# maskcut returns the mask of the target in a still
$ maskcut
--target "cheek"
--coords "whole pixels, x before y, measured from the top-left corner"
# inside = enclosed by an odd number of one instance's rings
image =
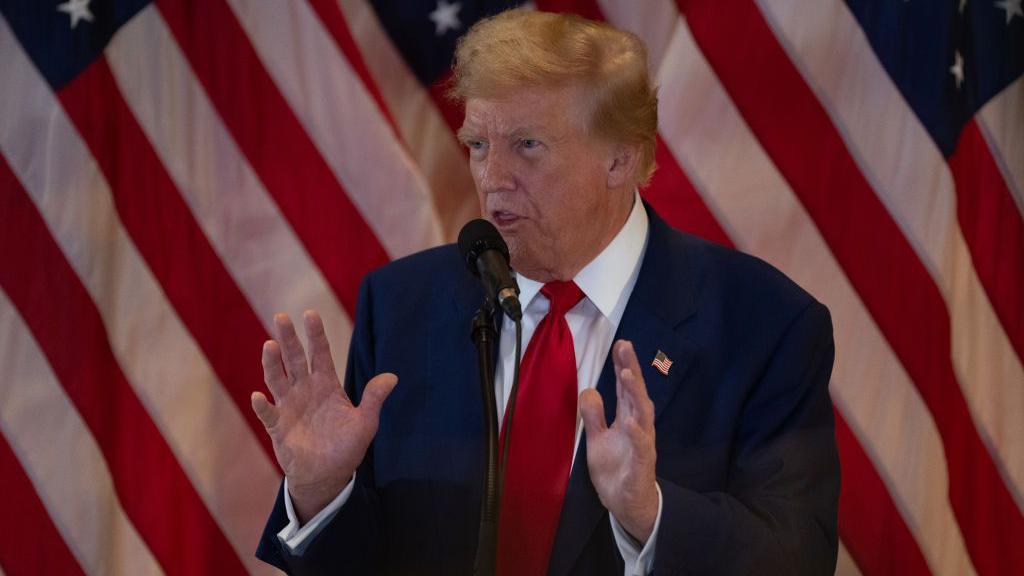
[[[474,189],[480,208],[481,214],[484,212],[486,196],[480,184],[481,182],[481,172],[479,167],[474,165],[471,163],[469,168],[474,185]]]
[[[545,220],[552,226],[557,227],[552,232],[562,236],[573,234],[575,228],[586,225],[593,217],[595,201],[600,197],[600,190],[593,178],[570,169],[566,170],[549,178],[544,187],[544,194],[538,195],[538,207],[546,216]]]
[[[475,162],[470,161],[469,166],[469,170],[475,186],[479,194],[481,178],[482,178],[482,169],[481,165]]]

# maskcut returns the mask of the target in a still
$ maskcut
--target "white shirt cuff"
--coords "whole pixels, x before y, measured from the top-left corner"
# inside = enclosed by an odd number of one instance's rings
[[[277,535],[278,539],[288,550],[292,554],[297,556],[302,555],[306,547],[336,514],[346,502],[350,496],[354,486],[355,473],[353,477],[337,497],[303,526],[296,515],[288,489],[288,480],[286,476],[284,483],[284,499],[289,522]]]
[[[658,496],[658,510],[655,522],[651,534],[642,548],[637,540],[627,533],[614,516],[610,514],[611,526],[616,543],[625,565],[625,576],[645,576],[653,571],[655,548],[662,512],[662,496],[660,488],[656,485]]]

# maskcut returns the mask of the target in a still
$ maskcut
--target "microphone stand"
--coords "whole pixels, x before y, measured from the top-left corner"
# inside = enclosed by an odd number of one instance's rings
[[[485,437],[485,469],[477,552],[473,573],[478,576],[491,576],[495,575],[497,539],[497,518],[499,499],[499,492],[497,468],[498,426],[494,378],[493,349],[497,335],[493,323],[494,307],[489,297],[481,309],[476,312],[472,321],[471,338],[476,346],[482,397],[483,417]]]
[[[481,387],[485,434],[485,469],[477,552],[474,568],[474,576],[493,576],[496,571],[498,512],[512,427],[511,423],[517,394],[521,356],[522,320],[516,320],[515,362],[511,392],[506,410],[506,427],[501,454],[500,467],[498,461],[498,430],[496,396],[494,379],[493,346],[497,336],[493,323],[494,306],[491,299],[487,297],[482,308],[473,316],[471,338],[476,346]]]

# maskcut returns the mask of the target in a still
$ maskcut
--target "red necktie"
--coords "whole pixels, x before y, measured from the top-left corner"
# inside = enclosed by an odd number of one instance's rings
[[[578,386],[574,345],[564,314],[582,299],[583,293],[573,281],[546,283],[541,290],[550,302],[549,312],[540,322],[529,343],[520,368],[520,378],[499,516],[497,571],[498,576],[529,576],[546,574],[570,471],[576,431]]]

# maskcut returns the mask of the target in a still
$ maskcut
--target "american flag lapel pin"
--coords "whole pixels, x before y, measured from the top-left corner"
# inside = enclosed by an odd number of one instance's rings
[[[653,366],[663,375],[667,376],[670,368],[673,362],[660,350],[658,350],[656,355],[650,364]]]

